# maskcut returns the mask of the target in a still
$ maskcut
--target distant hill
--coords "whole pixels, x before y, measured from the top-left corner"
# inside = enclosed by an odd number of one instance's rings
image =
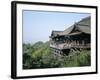
[[[35,49],[42,47],[44,43],[41,41],[37,42],[33,45],[34,50]]]
[[[33,57],[35,57],[45,55],[49,54],[49,48],[50,42],[48,41],[44,43],[42,42],[38,42],[33,45],[33,48],[36,50],[32,53]]]

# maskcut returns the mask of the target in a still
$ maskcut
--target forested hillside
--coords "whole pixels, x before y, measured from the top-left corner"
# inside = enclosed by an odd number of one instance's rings
[[[23,69],[29,69],[44,68],[49,68],[64,67],[72,67],[85,66],[89,66],[91,65],[91,61],[90,50],[85,50],[83,49],[79,50],[75,49],[77,50],[72,50],[71,49],[70,54],[73,54],[73,56],[68,56],[58,57],[54,55],[54,54],[50,52],[50,48],[49,47],[50,43],[49,41],[44,43],[40,41],[34,44],[23,44]]]

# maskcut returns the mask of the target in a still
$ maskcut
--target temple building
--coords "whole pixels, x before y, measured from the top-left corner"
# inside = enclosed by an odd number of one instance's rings
[[[91,37],[91,19],[89,15],[88,17],[86,17],[77,22],[68,28],[63,31],[52,31],[50,38],[50,47],[52,50],[54,54],[62,54],[60,55],[64,54],[69,55],[68,52],[71,48],[84,49],[90,49]]]

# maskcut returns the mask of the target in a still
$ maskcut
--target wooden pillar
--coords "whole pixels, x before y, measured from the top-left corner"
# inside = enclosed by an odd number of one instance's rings
[[[77,45],[79,45],[79,41],[77,39]]]
[[[85,43],[83,39],[82,41],[82,45],[86,44]]]

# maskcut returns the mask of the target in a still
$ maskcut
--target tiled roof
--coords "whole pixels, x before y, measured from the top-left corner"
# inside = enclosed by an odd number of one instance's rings
[[[70,35],[71,34],[72,35],[76,29],[77,30],[80,32],[87,33],[87,34],[91,34],[91,28],[90,30],[91,26],[91,20],[90,22],[91,17],[89,17],[91,16],[87,17],[74,24],[68,28],[63,31],[52,31],[52,32],[51,36],[54,37],[64,35]]]

